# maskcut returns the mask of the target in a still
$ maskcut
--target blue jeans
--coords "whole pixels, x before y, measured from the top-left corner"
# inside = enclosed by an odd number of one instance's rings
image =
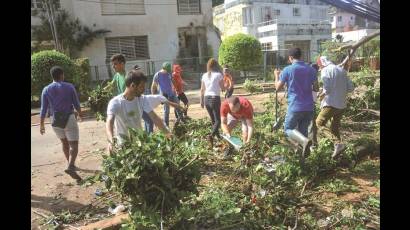
[[[288,131],[295,129],[296,129],[306,137],[308,137],[308,128],[314,116],[314,111],[307,111],[297,112],[287,111],[287,113],[285,119],[285,125],[284,123],[285,132],[288,136]]]
[[[164,103],[164,121],[167,126],[169,126],[169,117],[170,109],[168,104]],[[177,96],[173,95],[169,95],[163,94],[168,100],[172,102],[177,103],[179,104],[179,100],[178,100]],[[182,119],[182,112],[180,110],[175,108],[177,115],[178,115],[177,120],[180,116]]]
[[[142,117],[144,121],[145,125],[145,131],[150,134],[151,133],[153,133],[153,126],[154,126],[153,122],[149,116],[146,112],[143,112],[143,116]]]

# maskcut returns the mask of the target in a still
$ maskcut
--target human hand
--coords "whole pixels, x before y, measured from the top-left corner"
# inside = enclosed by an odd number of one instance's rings
[[[171,139],[173,135],[171,134],[173,133],[169,132],[165,134],[165,136],[167,139]]]
[[[112,153],[113,147],[111,142],[109,142],[107,148],[108,153],[111,155]]]
[[[204,108],[204,104],[201,100],[200,104],[201,108]]]

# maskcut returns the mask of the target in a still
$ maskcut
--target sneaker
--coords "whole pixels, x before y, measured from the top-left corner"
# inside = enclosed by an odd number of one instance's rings
[[[332,159],[336,158],[345,148],[346,146],[343,144],[335,144],[335,148],[333,153],[332,155]]]

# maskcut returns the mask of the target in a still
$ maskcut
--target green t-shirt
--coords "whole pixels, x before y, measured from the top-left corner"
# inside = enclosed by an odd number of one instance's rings
[[[124,92],[126,87],[125,82],[125,76],[118,72],[114,75],[113,80],[113,81],[115,85],[116,91],[116,95],[118,95]]]

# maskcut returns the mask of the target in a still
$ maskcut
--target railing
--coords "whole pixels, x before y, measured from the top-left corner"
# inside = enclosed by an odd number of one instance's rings
[[[275,19],[267,21],[266,21],[255,24],[259,27],[275,24],[304,24],[309,25],[314,24],[318,24],[322,25],[331,24],[331,22],[330,20],[326,20],[308,19],[303,20],[301,19]]]

